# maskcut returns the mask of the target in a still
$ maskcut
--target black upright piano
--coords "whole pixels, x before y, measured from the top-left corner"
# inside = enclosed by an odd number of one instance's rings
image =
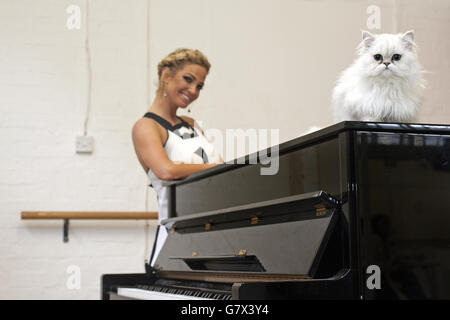
[[[146,272],[141,274],[104,274],[101,279],[103,299],[135,298],[142,299],[362,299],[450,299],[450,126],[442,125],[361,122],[343,122],[278,145],[278,169],[276,174],[262,174],[262,168],[270,166],[256,153],[194,174],[183,180],[169,182],[169,219],[162,221],[161,228],[168,230],[168,237],[153,266],[146,264]],[[268,155],[275,161],[274,149],[267,149]]]

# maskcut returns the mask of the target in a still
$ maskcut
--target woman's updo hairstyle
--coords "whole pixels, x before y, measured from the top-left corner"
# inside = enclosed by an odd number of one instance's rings
[[[205,68],[208,73],[211,66],[208,60],[204,54],[198,50],[194,50],[185,48],[177,49],[165,57],[158,65],[158,79],[160,80],[162,75],[163,69],[167,66],[173,75],[179,70],[183,68],[187,64],[196,64],[201,66]],[[158,90],[162,87],[160,82]]]

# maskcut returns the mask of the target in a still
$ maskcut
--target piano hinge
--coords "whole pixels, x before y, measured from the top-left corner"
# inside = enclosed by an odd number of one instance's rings
[[[204,227],[205,231],[207,231],[211,229],[211,223],[209,222],[208,221],[205,225],[205,229]]]
[[[253,225],[258,224],[260,219],[259,218],[260,212],[259,212],[256,214],[251,216],[250,224],[251,223]]]
[[[239,251],[238,256],[245,256],[247,254],[247,250],[243,249]]]
[[[172,227],[169,232],[170,234],[174,234],[175,232],[175,227]]]
[[[315,206],[316,208],[316,216],[322,216],[326,214],[327,210],[325,207],[326,206],[321,205],[317,205]]]
[[[198,256],[198,252],[192,252],[192,255],[193,257]]]

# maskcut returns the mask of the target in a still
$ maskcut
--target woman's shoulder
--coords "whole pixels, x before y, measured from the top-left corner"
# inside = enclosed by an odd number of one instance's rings
[[[134,124],[133,127],[133,131],[146,131],[151,130],[154,128],[156,128],[156,123],[150,119],[149,118],[141,117],[143,118],[139,118]]]
[[[165,130],[161,127],[154,121],[149,118],[143,117],[139,119],[138,119],[133,126],[132,130],[133,136],[138,136],[142,135],[147,136],[152,135],[156,135],[163,139],[164,140],[166,134]]]

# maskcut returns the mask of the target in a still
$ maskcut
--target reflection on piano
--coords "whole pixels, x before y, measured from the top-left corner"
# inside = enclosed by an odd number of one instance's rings
[[[279,172],[275,175],[261,175],[259,169],[264,164],[247,164],[256,154],[245,156],[245,164],[225,164],[194,174],[183,180],[170,182],[169,219],[162,221],[162,227],[167,228],[169,235],[153,267],[147,264],[145,274],[106,274],[102,276],[102,299],[388,299],[450,299],[450,293],[450,148],[450,126],[356,122],[344,122],[282,144],[279,148]]]

